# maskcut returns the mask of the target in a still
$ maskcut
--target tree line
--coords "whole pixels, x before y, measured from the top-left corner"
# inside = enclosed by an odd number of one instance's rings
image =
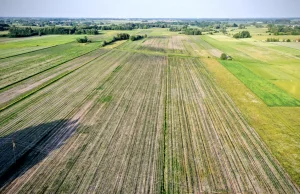
[[[267,38],[266,42],[280,42],[279,38]],[[283,42],[291,42],[291,40],[289,39],[285,40],[284,38],[282,41]]]
[[[268,27],[268,31],[266,32],[274,33],[274,35],[300,35],[300,26],[292,26],[282,25],[268,24],[267,27]]]
[[[94,29],[84,29],[65,27],[45,27],[41,28],[21,27],[12,27],[10,28],[9,29],[9,37],[25,37],[39,35],[59,34],[63,34],[61,35],[68,34],[85,34],[94,35],[99,34],[98,30]]]
[[[114,42],[121,40],[128,40],[130,37],[130,35],[126,33],[119,33],[119,35],[118,33],[116,37],[115,35],[112,39],[113,40],[107,41],[103,41],[102,46],[105,46]]]
[[[141,40],[139,39],[147,38],[147,34],[143,35],[145,36],[137,35],[130,35],[126,33],[118,33],[116,37],[115,35],[110,41],[103,41],[102,46],[105,46],[114,42],[121,40],[126,40],[130,39],[132,41]]]
[[[186,25],[182,26],[171,26],[169,29],[169,31],[178,32],[180,32],[180,34],[193,35],[202,35],[202,31],[200,29],[194,28],[188,28],[188,26]]]
[[[8,24],[0,23],[0,31],[4,31],[9,30],[9,26],[10,27]]]
[[[119,24],[103,25],[96,27],[100,30],[130,30],[139,29],[143,29],[156,28],[154,27],[161,28],[169,28],[170,26],[169,24],[162,22],[157,22],[153,23],[131,23]]]
[[[147,34],[143,35],[145,36],[137,35],[131,35],[130,38],[131,41],[139,40],[145,38],[147,38]]]

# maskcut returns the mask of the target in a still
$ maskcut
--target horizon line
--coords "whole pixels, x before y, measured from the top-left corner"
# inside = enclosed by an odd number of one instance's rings
[[[63,17],[57,16],[0,16],[0,18],[48,18],[67,19],[300,19],[300,16],[292,17],[206,17],[208,18],[204,17],[71,17],[73,16],[69,17],[61,16]]]

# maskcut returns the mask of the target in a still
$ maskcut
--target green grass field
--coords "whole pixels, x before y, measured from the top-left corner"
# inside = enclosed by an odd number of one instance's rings
[[[24,53],[41,49],[53,46],[67,43],[76,41],[77,36],[78,37],[82,37],[83,36],[75,35],[50,35],[46,36],[37,37],[19,38],[14,38],[4,42],[1,42],[0,47],[1,51],[0,58],[3,58],[15,55]]]
[[[290,95],[265,79],[257,75],[242,65],[241,63],[233,61],[220,61],[226,68],[240,80],[250,89],[269,106],[300,106],[300,101],[294,98]]]
[[[290,99],[290,100],[279,103],[277,101],[271,102],[272,96],[279,94],[272,93],[276,90],[267,90],[259,92],[256,90],[252,91],[259,96],[264,96],[265,103],[271,106],[298,106],[294,101],[300,100],[299,90],[300,76],[300,59],[293,53],[284,52],[285,47],[278,49],[270,48],[269,45],[255,44],[255,42],[250,43],[242,40],[238,40],[222,35],[217,35],[215,36],[203,36],[202,39],[213,46],[233,57],[233,60],[238,64],[249,70],[258,77],[265,81],[274,85],[273,88],[278,87],[276,91],[281,91],[283,96],[291,96],[283,99]],[[244,75],[240,73],[235,75],[240,79],[247,77],[250,74]],[[246,82],[246,86],[250,88],[255,88],[249,84],[252,82]],[[249,79],[251,79],[250,75]]]

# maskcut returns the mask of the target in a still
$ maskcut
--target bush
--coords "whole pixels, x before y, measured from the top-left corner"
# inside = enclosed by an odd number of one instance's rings
[[[130,40],[132,41],[139,40],[144,38],[144,36],[139,35],[133,36],[134,35],[130,36]],[[146,34],[145,36],[147,36]]]
[[[133,41],[135,40],[135,36],[131,35],[133,36],[130,36],[130,40]]]
[[[90,42],[87,37],[88,36],[86,36],[82,38],[78,38],[76,39],[78,43],[85,43]]]
[[[107,44],[107,42],[105,41],[103,41],[102,46],[106,46]]]
[[[265,41],[268,42],[279,42],[279,39],[273,38],[269,38]]]
[[[291,42],[291,40],[289,39],[287,39],[287,42]]]
[[[220,59],[223,60],[227,60],[227,55],[224,53],[222,53]]]
[[[248,31],[244,31],[234,34],[234,36],[232,37],[237,38],[251,38],[250,32]]]
[[[130,36],[129,34],[125,33],[120,33],[116,35],[118,36],[114,38],[117,40],[128,40]]]

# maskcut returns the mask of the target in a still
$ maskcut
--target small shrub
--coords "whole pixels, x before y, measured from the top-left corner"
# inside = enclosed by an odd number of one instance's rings
[[[273,38],[269,38],[265,41],[268,42],[279,42],[279,39]]]
[[[232,37],[237,38],[251,38],[250,32],[248,31],[244,31],[234,34],[234,36]]]
[[[88,36],[86,36],[82,38],[78,38],[76,39],[78,43],[85,43],[90,42],[87,37]]]
[[[220,59],[222,60],[226,60],[227,59],[227,55],[224,53],[222,53]]]

